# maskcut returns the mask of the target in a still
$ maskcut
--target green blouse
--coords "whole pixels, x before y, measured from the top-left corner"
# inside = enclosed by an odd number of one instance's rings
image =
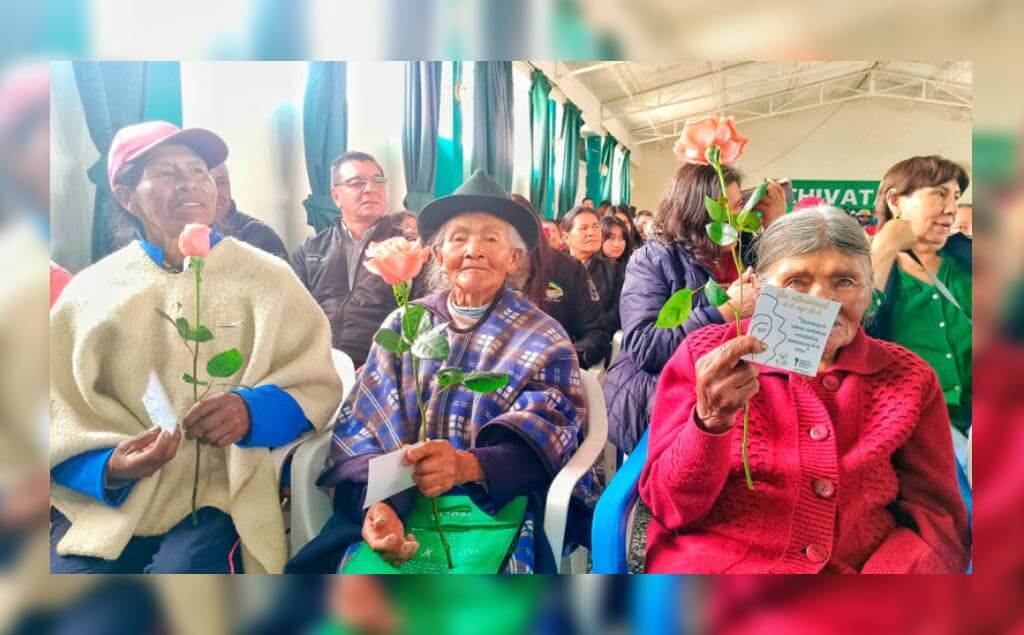
[[[970,415],[972,384],[972,327],[968,317],[972,311],[972,281],[970,273],[949,254],[943,254],[937,277],[950,291],[967,315],[962,312],[932,285],[924,282],[907,273],[894,263],[897,273],[895,297],[889,298],[876,289],[874,300],[876,307],[885,302],[893,303],[891,322],[883,327],[883,337],[915,352],[930,364],[939,378],[953,425],[964,431],[970,424]]]

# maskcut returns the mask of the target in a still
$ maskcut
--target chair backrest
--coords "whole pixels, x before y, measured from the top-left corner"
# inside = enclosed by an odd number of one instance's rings
[[[607,410],[601,385],[597,377],[591,372],[581,370],[581,386],[583,390],[587,413],[583,425],[584,434],[588,437],[600,437],[602,446],[607,438],[608,421]]]
[[[342,388],[341,397],[338,408],[330,421],[335,422],[340,411],[341,404],[355,387],[356,379],[356,374],[354,364],[350,356],[340,350],[332,348],[331,352],[332,360],[337,374],[342,383]]]

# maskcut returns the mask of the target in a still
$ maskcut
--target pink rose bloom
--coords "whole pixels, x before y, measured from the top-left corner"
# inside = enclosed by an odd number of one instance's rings
[[[705,154],[710,146],[715,145],[719,147],[721,164],[730,165],[738,159],[749,139],[739,136],[732,117],[717,118],[712,115],[685,125],[681,135],[674,147],[674,152],[680,161],[704,165],[708,164]]]
[[[391,238],[382,242],[371,242],[367,248],[366,253],[368,258],[365,263],[366,268],[373,273],[381,276],[387,284],[393,285],[414,279],[420,272],[423,265],[430,257],[430,248],[400,236]]]
[[[182,254],[186,257],[192,256],[203,257],[207,256],[211,248],[210,239],[211,228],[207,225],[190,223],[186,225],[179,236],[178,240],[178,244]]]

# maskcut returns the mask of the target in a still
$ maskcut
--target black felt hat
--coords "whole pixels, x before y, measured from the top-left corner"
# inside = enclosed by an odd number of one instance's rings
[[[497,182],[482,169],[478,169],[460,186],[452,194],[430,201],[420,212],[417,219],[418,234],[428,243],[437,231],[449,220],[463,213],[482,212],[489,213],[506,221],[516,229],[531,251],[536,247],[540,233],[540,227],[537,218],[530,210],[511,198]]]

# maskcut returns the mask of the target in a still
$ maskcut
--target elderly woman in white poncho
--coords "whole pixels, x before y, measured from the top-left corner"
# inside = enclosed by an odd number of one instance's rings
[[[185,260],[178,238],[187,224],[210,225],[214,220],[216,189],[209,170],[224,161],[228,150],[220,137],[201,129],[181,130],[166,122],[146,122],[119,130],[110,148],[108,170],[111,188],[119,205],[137,221],[138,239],[75,276],[51,311],[51,570],[55,572],[156,573],[179,572],[281,572],[287,556],[283,518],[269,449],[292,441],[305,430],[324,426],[339,401],[340,385],[331,363],[329,323],[283,261],[213,231],[202,271],[201,323],[208,325],[216,338],[200,348],[199,361],[203,369],[213,352],[236,347],[244,361],[239,371],[223,381],[239,387],[225,392],[219,384],[197,403],[182,372],[193,373],[193,354],[158,311],[195,319],[197,286],[192,270],[183,271]],[[154,426],[143,400],[151,370],[156,372],[181,423],[172,433]]]

